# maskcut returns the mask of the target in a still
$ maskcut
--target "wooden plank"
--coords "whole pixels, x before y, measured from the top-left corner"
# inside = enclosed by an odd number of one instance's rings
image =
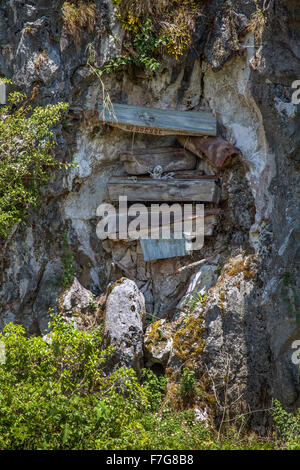
[[[125,218],[125,223],[127,226],[127,231],[130,222],[134,220],[136,216],[127,216],[127,214],[117,214],[117,218],[116,231],[114,232],[112,228],[114,225],[114,215],[111,216],[111,220],[108,216],[106,219],[107,224],[107,237],[111,239],[112,234],[116,236],[112,239],[119,240],[119,228],[120,224]],[[219,209],[212,209],[204,212],[204,237],[212,236],[214,228],[217,222],[218,216],[223,212]],[[150,208],[145,208],[146,215],[145,220],[148,220],[148,228],[141,228],[140,233],[140,238],[147,238],[150,234],[150,229],[155,230],[163,227],[162,220],[155,217],[151,220]],[[193,219],[196,223],[196,217],[193,213],[189,214],[185,210],[185,220]],[[171,217],[171,232],[174,233],[173,227],[174,219],[175,218]],[[152,214],[156,212],[159,216],[160,211],[152,211]],[[180,219],[183,220],[182,216]],[[143,216],[144,214],[140,214]]]
[[[157,135],[191,135],[196,136],[207,135],[216,136],[216,118],[209,112],[199,112],[167,110],[122,104],[113,104],[109,107],[99,106],[98,111],[100,120],[109,124],[120,128],[126,131],[152,134]]]
[[[179,147],[158,147],[160,148],[144,149],[140,149],[138,150],[125,152],[120,155],[120,160],[124,162],[125,169],[128,174],[135,175],[139,175],[146,174],[153,170],[157,165],[161,166],[164,172],[170,172],[182,170],[192,170],[196,168],[197,159],[195,155],[187,150]]]
[[[7,96],[6,88],[6,84],[0,81],[0,105],[6,104],[6,94]]]
[[[165,180],[148,178],[141,178],[134,180],[122,177],[112,177],[108,183],[108,193],[111,201],[119,201],[119,196],[127,196],[128,201],[138,201],[143,202],[147,201],[176,202],[213,202],[218,203],[220,195],[220,189],[216,182],[214,177],[212,178],[205,177],[196,179],[186,179],[174,178]]]

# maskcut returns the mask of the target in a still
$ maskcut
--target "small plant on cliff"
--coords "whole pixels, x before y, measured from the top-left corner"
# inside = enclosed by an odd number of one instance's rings
[[[25,220],[29,207],[38,206],[40,186],[48,180],[50,175],[50,170],[64,165],[56,161],[53,156],[52,151],[55,145],[51,128],[58,123],[68,106],[65,102],[32,109],[26,96],[17,92],[10,94],[8,105],[0,107],[0,237],[7,237],[15,224]]]
[[[73,38],[76,47],[79,47],[83,28],[87,28],[88,32],[91,33],[93,32],[95,26],[96,16],[96,6],[94,2],[77,0],[65,1],[62,6],[63,23],[65,27],[68,32]]]
[[[189,309],[190,312],[194,312],[193,311],[198,303],[200,303],[204,308],[207,297],[207,294],[201,294],[200,292],[194,291],[189,294],[189,295],[186,305]]]
[[[93,66],[95,72],[99,77],[104,73],[110,73],[126,67],[131,64],[137,65],[149,71],[156,71],[160,66],[161,58],[164,53],[179,59],[192,43],[192,34],[195,28],[196,19],[200,14],[199,10],[203,4],[202,0],[178,0],[151,2],[147,0],[113,0],[116,10],[116,15],[122,26],[125,31],[125,35],[121,42],[118,37],[113,35],[116,45],[120,46],[121,52],[107,62],[100,68],[95,67],[89,54],[88,65]]]
[[[195,373],[194,371],[187,368],[184,368],[182,374],[181,373],[180,386],[180,393],[184,396],[188,397],[192,396],[195,392],[196,390],[196,386]]]
[[[143,43],[152,42],[154,48],[152,52],[158,53],[165,52],[176,57],[177,60],[191,44],[192,40],[192,34],[194,30],[196,18],[200,15],[200,9],[203,3],[203,0],[178,0],[151,2],[147,0],[112,0],[117,9],[117,17],[134,45],[134,43],[143,30],[144,26],[148,24],[149,28],[147,35],[143,39]]]
[[[89,307],[92,311],[96,311],[97,309],[98,304],[97,303],[96,299],[95,294],[91,293],[89,303]]]
[[[67,233],[64,233],[63,244],[63,251],[61,260],[63,273],[62,272],[61,285],[63,289],[65,289],[69,287],[73,282],[75,273],[74,264],[74,258],[73,253],[69,245]]]

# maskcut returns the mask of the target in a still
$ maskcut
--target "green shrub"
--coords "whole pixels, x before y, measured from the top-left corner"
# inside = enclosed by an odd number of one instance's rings
[[[216,431],[198,421],[193,410],[176,411],[163,399],[167,379],[163,376],[157,377],[151,370],[142,371],[142,385],[138,380],[134,370],[122,367],[108,374],[105,367],[113,352],[112,348],[102,349],[102,327],[88,332],[78,330],[59,315],[51,313],[50,332],[44,337],[26,337],[24,328],[19,325],[7,324],[0,337],[5,346],[5,363],[0,363],[0,449],[75,449],[132,450],[146,449],[187,450],[248,449],[299,448],[299,413],[291,414],[284,411],[279,403],[275,404],[274,419],[278,432],[278,441],[262,439],[253,434],[248,436],[235,428],[219,439]],[[188,394],[196,387],[193,371],[184,369],[181,385]]]
[[[278,400],[274,400],[274,404],[273,417],[276,434],[279,441],[286,447],[291,450],[300,450],[300,408],[296,411],[292,413],[286,411]]]
[[[63,165],[54,159],[52,151],[55,145],[51,128],[59,122],[63,113],[69,107],[65,102],[32,109],[25,95],[16,92],[10,94],[8,105],[0,107],[0,237],[7,237],[15,224],[25,219],[29,207],[37,206],[39,202],[39,190],[42,184],[49,180],[50,170]]]
[[[180,386],[180,391],[183,396],[191,396],[195,393],[196,389],[195,371],[185,368],[184,368],[182,374],[181,373]]]
[[[163,395],[166,389],[167,379],[164,375],[158,376],[152,371],[148,369],[143,369],[142,374],[142,379],[144,388],[150,392],[151,400],[150,406],[152,410],[156,410],[160,403]]]
[[[118,438],[135,418],[149,409],[149,392],[139,384],[135,373],[132,369],[121,368],[107,377],[102,370],[106,360],[111,356],[112,348],[101,350],[102,339],[97,329],[89,333],[78,330],[63,320],[60,316],[52,314],[50,325],[51,331],[45,339],[41,337],[26,337],[23,327],[11,324],[7,325],[0,337],[5,344],[6,362],[0,366],[0,449],[81,449],[102,448],[109,445],[110,440]]]

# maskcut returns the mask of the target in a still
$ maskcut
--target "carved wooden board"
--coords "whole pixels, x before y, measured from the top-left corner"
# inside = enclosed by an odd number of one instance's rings
[[[158,147],[160,148],[142,149],[125,152],[120,155],[120,159],[124,162],[125,169],[128,174],[135,175],[140,175],[149,173],[155,166],[160,165],[164,172],[168,172],[182,170],[192,170],[196,168],[197,159],[195,155],[184,148],[176,147]]]
[[[119,177],[111,177],[108,183],[108,191],[111,201],[119,201],[119,196],[127,196],[128,201],[132,201],[149,202],[153,201],[170,202],[211,202],[218,203],[220,195],[220,188],[216,182],[216,177],[203,176],[196,179],[181,179],[177,177],[167,180],[147,178],[139,178],[135,180],[129,178]]]
[[[183,135],[198,136],[205,135],[216,136],[216,119],[210,112],[201,112],[181,111],[157,109],[123,104],[114,104],[110,107],[99,106],[98,111],[99,117],[102,121],[126,131],[152,134],[155,135]]]

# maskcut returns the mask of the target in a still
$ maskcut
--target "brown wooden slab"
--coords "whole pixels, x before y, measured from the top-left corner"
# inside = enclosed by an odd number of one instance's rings
[[[205,211],[204,218],[204,237],[212,236],[214,228],[217,222],[218,218],[222,211],[219,209],[209,211]],[[150,228],[145,229],[141,228],[140,232],[140,238],[147,238],[150,234],[151,227],[153,231],[158,233],[158,228],[163,228],[163,225],[160,220],[157,224],[155,220],[151,222],[150,212],[148,210],[148,227]],[[122,217],[120,214],[117,214],[117,224],[116,233],[109,229],[109,227],[112,227],[113,219],[109,225],[109,218],[106,218],[106,222],[108,223],[107,230],[107,237],[111,238],[112,234],[116,234],[114,238],[116,240],[120,239],[118,227]],[[123,216],[126,217],[127,229],[129,225],[136,217],[128,217],[125,215]],[[171,227],[171,232],[177,232],[176,226],[174,230],[173,218],[172,220]],[[196,219],[195,215],[190,217],[185,216],[187,221],[189,218]],[[186,236],[188,237],[188,233]]]
[[[111,177],[107,185],[109,197],[111,201],[119,201],[119,196],[127,196],[128,201],[138,201],[143,202],[147,201],[176,202],[211,202],[218,203],[220,195],[220,187],[218,186],[214,177],[209,178],[207,176],[194,179],[181,179],[177,177],[167,180],[147,178],[139,178],[134,181],[133,179],[121,177]]]
[[[197,159],[194,154],[180,147],[158,147],[160,148],[142,149],[120,153],[120,160],[124,162],[125,169],[128,174],[135,175],[139,175],[146,174],[153,170],[157,165],[161,166],[164,172],[170,172],[182,170],[192,170],[196,168]]]

